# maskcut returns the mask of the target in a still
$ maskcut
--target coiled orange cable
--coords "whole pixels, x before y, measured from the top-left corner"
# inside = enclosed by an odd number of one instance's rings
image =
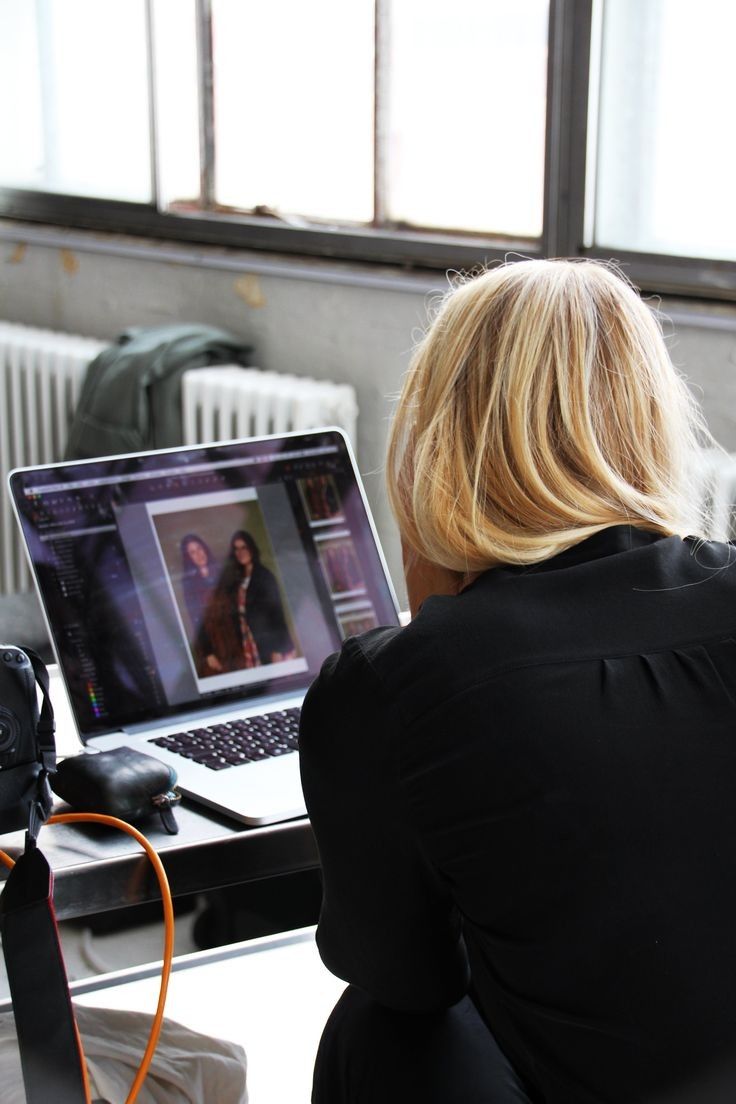
[[[164,922],[164,943],[162,973],[157,1006],[144,1055],[126,1100],[125,1104],[134,1104],[149,1070],[162,1028],[165,1004],[172,964],[174,945],[174,919],[173,904],[167,876],[158,854],[145,836],[126,822],[111,816],[92,813],[65,813],[51,816],[47,823],[54,824],[95,822],[119,829],[134,837],[148,855],[157,877],[162,899]],[[83,1059],[82,1068],[87,1104],[91,1104],[90,1092],[85,1061]],[[14,866],[14,860],[0,849],[0,861],[10,868]]]

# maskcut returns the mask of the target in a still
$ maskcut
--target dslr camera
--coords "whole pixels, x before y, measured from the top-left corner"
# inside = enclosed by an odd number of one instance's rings
[[[8,644],[0,644],[0,834],[29,828],[34,820],[38,825],[49,816],[52,800],[48,777],[55,769],[53,713],[48,695],[48,676],[45,666],[36,654]],[[37,679],[44,696],[43,709],[39,715],[37,691]]]

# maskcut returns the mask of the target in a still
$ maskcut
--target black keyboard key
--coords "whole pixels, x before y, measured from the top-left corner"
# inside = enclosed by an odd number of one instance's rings
[[[195,762],[206,763],[214,759],[219,758],[218,754],[209,749],[201,749],[190,756]]]
[[[219,724],[206,728],[198,728],[151,739],[150,742],[215,770],[223,769],[289,753],[297,749],[300,710],[298,706],[289,709]]]
[[[261,760],[268,758],[268,751],[262,747],[256,747],[248,751],[249,758],[253,761]]]

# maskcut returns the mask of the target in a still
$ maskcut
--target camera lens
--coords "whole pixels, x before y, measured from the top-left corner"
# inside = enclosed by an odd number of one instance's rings
[[[8,751],[12,749],[18,735],[19,727],[16,717],[6,709],[0,706],[0,754]]]

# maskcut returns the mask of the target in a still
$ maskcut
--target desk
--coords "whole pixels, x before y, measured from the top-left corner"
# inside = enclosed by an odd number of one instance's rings
[[[257,828],[248,828],[184,799],[175,812],[180,830],[177,836],[167,835],[156,816],[140,827],[160,854],[175,897],[319,867],[316,843],[307,817]],[[57,917],[62,920],[159,899],[157,883],[149,862],[133,839],[119,832],[96,825],[55,825],[42,828],[39,843],[55,874],[54,898]],[[57,747],[60,755],[74,754],[80,746],[61,680],[52,668],[52,698],[57,716]],[[0,836],[0,847],[13,855],[23,850],[23,832]],[[7,875],[1,867],[0,881]]]
[[[198,1032],[233,1041],[245,1048],[248,1062],[247,1084],[252,1104],[309,1104],[314,1061],[323,1025],[346,984],[328,973],[319,959],[311,928],[175,958],[167,1001],[166,1017]],[[77,1005],[150,1012],[157,1003],[160,964],[150,964],[70,984],[73,999]],[[23,1100],[20,1069],[5,1070],[1,1100]],[[0,1001],[0,1014],[11,1010],[10,1001]]]

